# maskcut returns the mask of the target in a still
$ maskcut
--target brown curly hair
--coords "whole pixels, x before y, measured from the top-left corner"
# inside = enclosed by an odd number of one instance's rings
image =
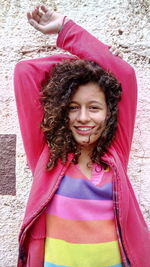
[[[101,134],[100,138],[97,141],[91,156],[91,161],[105,166],[105,164],[101,158],[107,150],[111,143],[115,135],[117,125],[118,103],[121,97],[121,86],[115,77],[101,68],[99,65],[92,61],[77,59],[66,60],[56,65],[53,70],[51,78],[42,89],[42,103],[44,110],[44,116],[41,125],[43,131],[48,145],[50,149],[50,155],[47,167],[50,170],[57,165],[59,158],[63,164],[67,161],[67,156],[69,152],[74,152],[74,163],[77,163],[80,152],[76,142],[75,141],[69,128],[69,119],[68,117],[69,107],[72,97],[80,85],[83,85],[92,82],[96,83],[104,93],[105,95],[107,107],[107,116],[104,129]]]

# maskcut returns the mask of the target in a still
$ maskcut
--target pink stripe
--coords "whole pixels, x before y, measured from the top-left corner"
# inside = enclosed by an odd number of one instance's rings
[[[93,164],[92,178],[91,181],[94,184],[98,186],[102,186],[108,183],[111,183],[112,181],[112,170],[110,169],[108,169],[108,171],[101,170],[101,167],[95,164]],[[79,178],[85,180],[89,180],[81,171],[78,164],[76,165],[71,165],[67,171],[67,176],[68,176],[75,179]],[[96,175],[96,180],[95,178]]]
[[[56,194],[53,199],[50,203],[46,210],[46,213],[57,216],[61,218],[67,219],[84,220],[109,220],[114,219],[113,204],[113,202],[109,200],[107,201],[95,200],[91,200],[75,199],[66,197],[59,195]]]

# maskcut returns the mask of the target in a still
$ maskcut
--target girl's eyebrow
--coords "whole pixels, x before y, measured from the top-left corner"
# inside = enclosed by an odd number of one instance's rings
[[[103,102],[98,101],[94,100],[92,100],[87,103],[89,104],[96,104],[103,105]],[[71,101],[70,104],[81,104],[77,101]]]

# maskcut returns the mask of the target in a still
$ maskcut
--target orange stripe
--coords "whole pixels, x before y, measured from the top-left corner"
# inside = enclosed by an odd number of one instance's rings
[[[46,236],[50,238],[54,238],[66,241],[72,243],[79,243],[84,244],[82,243],[89,244],[96,243],[109,242],[117,240],[117,239],[114,220],[97,220],[89,221],[71,220],[60,218],[56,216],[48,214],[47,213],[46,220],[46,227],[47,231]]]

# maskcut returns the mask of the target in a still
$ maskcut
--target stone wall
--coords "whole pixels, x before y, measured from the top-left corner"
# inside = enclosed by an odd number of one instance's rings
[[[0,60],[1,64],[0,73],[1,80],[0,87],[0,119],[1,123],[0,132],[0,149],[1,153],[0,168],[0,235],[1,239],[0,246],[0,267],[15,267],[16,265],[18,250],[17,238],[19,229],[23,216],[25,206],[30,188],[32,177],[27,165],[19,129],[13,90],[13,71],[15,65],[19,60],[45,56],[61,52],[54,47],[56,38],[51,36],[45,36],[31,28],[26,19],[26,12],[38,4],[36,0],[1,0],[0,17]],[[134,137],[128,172],[146,221],[150,227],[150,196],[149,192],[150,184],[150,140],[149,136],[150,126],[150,85],[149,81],[150,73],[150,19],[149,0],[126,0],[122,1],[116,0],[55,0],[41,2],[49,6],[51,6],[73,19],[80,24],[97,37],[108,44],[113,44],[120,48],[123,55],[124,59],[134,66],[136,70],[139,90],[139,95],[137,117]]]

